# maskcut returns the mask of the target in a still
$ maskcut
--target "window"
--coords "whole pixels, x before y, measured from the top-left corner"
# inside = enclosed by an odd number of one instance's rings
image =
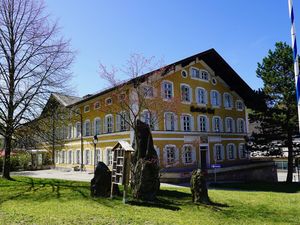
[[[227,158],[230,160],[232,160],[236,158],[235,147],[235,145],[233,144],[228,144],[227,147]]]
[[[55,160],[56,164],[59,164],[59,151],[55,151]]]
[[[76,138],[80,137],[81,135],[81,124],[82,123],[78,122],[76,124]]]
[[[100,104],[99,101],[98,101],[94,103],[94,109],[99,109],[100,108]]]
[[[141,121],[142,121],[150,126],[150,129],[153,130],[157,129],[157,120],[156,116],[152,111],[151,114],[148,110],[144,110],[141,115]]]
[[[232,118],[230,117],[229,117],[225,118],[225,120],[226,132],[231,133],[235,132],[234,131],[234,122]]]
[[[184,102],[191,102],[191,89],[188,85],[184,84],[182,84],[181,87],[181,100]]]
[[[245,123],[244,119],[240,118],[238,118],[237,121],[237,132],[240,133],[245,133]]]
[[[191,76],[193,78],[201,79],[200,78],[200,70],[196,68],[192,67],[190,70]]]
[[[184,115],[181,117],[182,123],[182,130],[185,131],[191,131],[192,129],[192,117],[189,115]]]
[[[189,164],[193,163],[193,149],[191,145],[184,145],[182,150],[183,154],[183,163],[185,164]]]
[[[213,119],[212,123],[213,125],[213,131],[216,132],[222,132],[222,122],[220,117],[218,116],[214,116]]]
[[[177,149],[173,146],[168,146],[166,147],[167,159],[167,164],[171,164],[175,162],[175,149]]]
[[[216,78],[212,78],[212,84],[215,85],[217,84],[217,79]]]
[[[220,161],[224,160],[224,153],[223,146],[220,144],[216,144],[214,147],[214,153],[215,161]]]
[[[233,102],[232,95],[228,93],[224,93],[223,97],[224,95],[224,107],[227,108],[232,108],[233,106]]]
[[[85,113],[90,111],[90,107],[91,106],[87,105],[85,106],[84,107],[84,111]]]
[[[112,133],[113,131],[113,116],[111,115],[107,115],[105,116],[104,127],[104,132],[107,133]]]
[[[143,89],[144,97],[145,97],[148,98],[146,97],[150,98],[154,96],[154,91],[152,86],[144,86]]]
[[[90,121],[88,120],[86,120],[84,124],[84,136],[90,136],[91,135],[90,130]]]
[[[236,109],[239,111],[243,111],[244,109],[244,105],[242,101],[241,100],[237,100],[236,103]]]
[[[95,135],[99,135],[101,132],[101,122],[100,118],[96,118],[94,121],[94,133]]]
[[[85,150],[85,160],[84,164],[87,165],[91,164],[90,157],[90,150]]]
[[[175,129],[175,114],[171,112],[166,112],[165,115],[165,130],[168,131],[175,131],[176,127]]]
[[[71,139],[72,137],[72,127],[73,129],[72,124],[69,124],[68,127],[68,139]]]
[[[66,156],[65,151],[62,151],[61,154],[62,157],[61,157],[63,165],[66,161]]]
[[[112,98],[106,98],[105,101],[106,105],[111,105],[112,103]]]
[[[72,150],[71,150],[69,151],[68,152],[68,164],[72,164]]]
[[[113,159],[112,154],[112,150],[111,149],[113,148],[107,148],[106,151],[106,162],[107,166],[108,166],[112,165],[112,161]]]
[[[214,107],[219,107],[221,104],[220,99],[220,95],[218,91],[214,90],[212,90],[211,93],[211,105]]]
[[[207,71],[203,70],[201,70],[200,73],[200,79],[205,80],[209,80],[209,75]]]
[[[201,115],[199,116],[198,117],[198,121],[199,129],[197,129],[201,132],[207,132],[208,130],[208,120],[206,116],[205,115]]]
[[[101,151],[102,150],[98,149],[96,151],[96,163],[94,164],[98,165],[96,164],[101,161]]]
[[[245,159],[247,156],[246,147],[245,149],[245,144],[241,143],[239,145],[239,158],[241,159]]]
[[[123,112],[119,113],[116,117],[116,121],[117,119],[116,123],[117,123],[116,127],[117,131],[124,131],[129,130],[129,126],[128,124],[129,120],[129,117],[126,112]]]
[[[80,150],[77,150],[76,153],[76,164],[80,164],[81,162],[80,161],[81,157]]]
[[[172,83],[168,81],[163,81],[162,84],[162,97],[167,100],[169,100],[173,98],[173,83]]]
[[[198,104],[207,104],[207,91],[203,88],[197,87],[196,90],[196,100]]]
[[[187,77],[187,73],[186,70],[182,70],[181,73],[182,77],[185,78]]]

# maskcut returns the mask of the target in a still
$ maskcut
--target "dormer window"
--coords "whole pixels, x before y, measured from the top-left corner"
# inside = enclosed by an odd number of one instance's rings
[[[209,79],[209,73],[205,70],[201,70],[197,68],[193,67],[191,67],[190,72],[190,74],[192,78],[201,80],[208,81]]]

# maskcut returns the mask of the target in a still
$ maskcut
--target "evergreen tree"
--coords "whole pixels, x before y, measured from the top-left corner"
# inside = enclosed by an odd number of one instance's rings
[[[293,164],[294,151],[293,150],[293,135],[297,134],[298,130],[298,122],[295,85],[293,66],[293,56],[291,47],[285,43],[279,42],[275,44],[275,51],[269,50],[268,55],[263,59],[262,63],[258,63],[258,67],[256,71],[258,77],[261,78],[264,84],[262,90],[258,93],[257,101],[262,100],[264,104],[259,104],[260,106],[250,116],[250,120],[259,122],[259,133],[253,136],[255,141],[262,146],[263,141],[265,145],[275,140],[283,140],[284,145],[288,147],[288,172],[286,182],[292,182]]]

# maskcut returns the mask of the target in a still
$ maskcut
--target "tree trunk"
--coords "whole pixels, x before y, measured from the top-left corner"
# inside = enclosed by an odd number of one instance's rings
[[[288,132],[287,142],[288,148],[288,171],[286,181],[288,183],[292,183],[293,179],[293,149],[292,136],[291,132]]]
[[[3,173],[2,177],[6,179],[11,179],[10,174],[10,157],[12,146],[12,140],[11,135],[6,135],[5,138],[5,153],[3,163]]]

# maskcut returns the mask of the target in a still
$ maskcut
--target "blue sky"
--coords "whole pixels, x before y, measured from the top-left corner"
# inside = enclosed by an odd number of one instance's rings
[[[249,1],[235,0],[203,0],[187,1],[175,0],[171,1],[153,0],[113,0],[109,1],[99,0],[46,0],[47,11],[53,19],[58,19],[62,28],[61,33],[67,38],[71,39],[72,48],[77,51],[76,59],[72,68],[74,76],[73,83],[76,88],[74,93],[80,96],[98,91],[107,86],[99,76],[98,67],[100,61],[108,66],[113,65],[119,66],[124,64],[131,53],[140,53],[148,57],[163,58],[165,65],[214,47],[242,78],[254,89],[262,87],[262,83],[256,76],[257,63],[261,61],[269,49],[273,49],[276,41],[285,41],[289,44],[291,43],[290,30],[290,22],[288,14],[288,0],[253,0]],[[296,27],[300,39],[300,1],[294,0]]]

